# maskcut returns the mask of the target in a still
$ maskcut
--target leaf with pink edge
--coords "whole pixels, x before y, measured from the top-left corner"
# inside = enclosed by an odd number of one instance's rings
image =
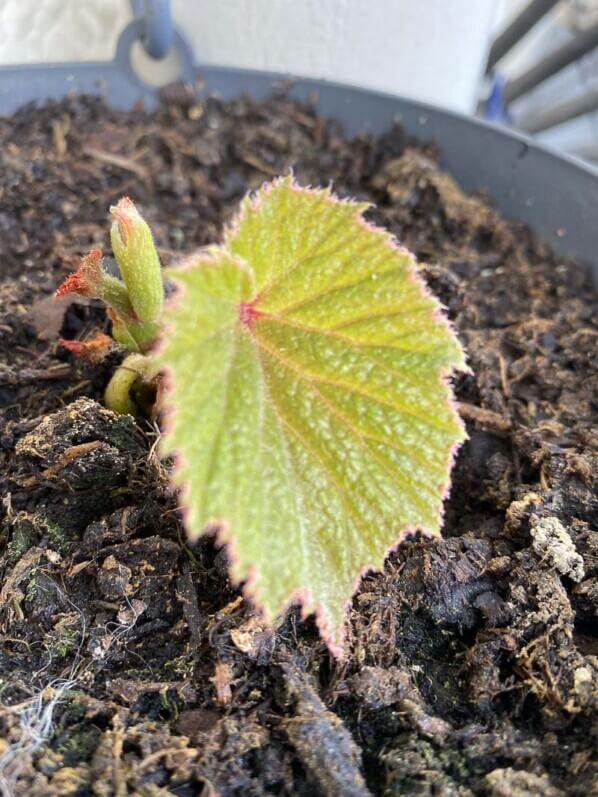
[[[301,600],[305,614],[315,611],[320,631],[334,654],[342,652],[346,609],[364,570],[382,568],[387,551],[413,529],[438,536],[454,451],[465,436],[446,377],[464,366],[464,354],[436,299],[428,293],[411,255],[396,245],[390,234],[363,221],[364,204],[335,199],[328,190],[299,188],[290,177],[273,182],[245,200],[221,247],[204,251],[170,274],[181,289],[168,307],[158,362],[167,374],[164,401],[167,423],[161,451],[175,457],[174,481],[181,487],[190,537],[216,526],[229,547],[232,575],[271,619],[295,599]]]

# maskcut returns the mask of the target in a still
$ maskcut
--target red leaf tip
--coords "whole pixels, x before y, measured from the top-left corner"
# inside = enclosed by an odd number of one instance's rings
[[[102,252],[100,249],[92,249],[89,254],[80,260],[78,269],[69,275],[59,287],[54,294],[56,298],[72,293],[89,297],[95,297],[99,295],[101,284],[102,270],[101,266]]]
[[[101,332],[98,332],[86,341],[59,339],[58,344],[75,355],[84,357],[94,362],[100,361],[109,350],[113,347],[114,343],[111,337]]]

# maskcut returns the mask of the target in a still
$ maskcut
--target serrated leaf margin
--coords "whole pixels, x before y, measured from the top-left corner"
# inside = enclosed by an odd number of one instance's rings
[[[442,528],[446,501],[449,497],[452,482],[451,475],[459,449],[468,438],[465,425],[458,412],[451,381],[456,372],[472,373],[453,324],[446,315],[447,309],[432,292],[419,272],[417,261],[411,252],[400,244],[390,232],[366,220],[363,214],[373,204],[336,196],[330,187],[316,188],[297,185],[292,173],[264,183],[260,188],[244,197],[236,215],[224,229],[222,245],[205,247],[199,254],[208,259],[217,267],[217,253],[224,251],[231,260],[236,260],[239,268],[246,272],[255,285],[253,270],[242,258],[231,253],[228,247],[246,212],[258,210],[262,197],[282,183],[299,192],[320,192],[330,204],[341,203],[355,207],[354,221],[366,230],[383,238],[385,244],[405,257],[408,263],[407,278],[434,304],[429,317],[445,329],[448,336],[456,342],[460,360],[437,368],[438,382],[447,388],[447,400],[461,437],[448,450],[445,470],[447,477],[441,491],[438,516],[438,528]],[[380,571],[389,555],[398,549],[403,542],[419,533],[429,539],[437,539],[441,535],[421,525],[401,529],[397,534],[397,541],[385,549],[381,566],[374,564],[365,564],[357,575],[350,595],[342,609],[342,622],[337,640],[327,621],[321,603],[314,599],[309,588],[301,587],[294,589],[273,618],[260,600],[255,584],[258,571],[254,566],[245,573],[238,573],[239,557],[236,552],[236,538],[226,518],[210,518],[202,530],[196,531],[187,523],[190,512],[189,487],[183,478],[177,478],[177,474],[183,472],[184,455],[178,448],[171,452],[174,464],[171,480],[179,489],[179,506],[187,532],[192,539],[197,539],[204,534],[214,534],[218,546],[226,549],[232,581],[240,588],[244,598],[261,611],[270,625],[276,617],[283,617],[291,606],[299,604],[302,621],[313,613],[320,636],[334,657],[340,659],[344,658],[347,633],[347,619],[354,598],[365,576]],[[163,362],[160,366],[163,384],[159,396],[164,436],[168,432],[177,407],[167,399],[174,381],[174,372]],[[177,286],[176,294],[168,298],[168,310],[176,310],[176,303],[184,299],[185,285],[176,278],[181,271],[194,270],[195,254],[174,268],[167,269],[166,274]],[[153,353],[158,355],[162,352],[161,333]]]

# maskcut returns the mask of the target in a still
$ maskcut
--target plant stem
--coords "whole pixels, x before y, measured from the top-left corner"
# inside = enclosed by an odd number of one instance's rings
[[[136,317],[125,285],[120,279],[103,272],[102,277],[101,287],[98,293],[100,298],[104,300],[108,305],[112,306],[117,313],[122,317]]]
[[[106,389],[104,398],[106,406],[110,409],[120,414],[129,414],[134,416],[138,415],[137,408],[130,395],[132,389],[136,382],[141,381],[150,371],[151,362],[149,358],[141,354],[130,354],[123,361],[113,375]]]

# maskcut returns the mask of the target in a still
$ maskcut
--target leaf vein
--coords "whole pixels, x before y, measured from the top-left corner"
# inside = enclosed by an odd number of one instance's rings
[[[378,320],[399,316],[412,316],[426,311],[430,311],[430,307],[427,303],[426,305],[412,308],[407,310],[403,308],[391,311],[385,310],[378,313],[372,312],[365,315],[345,320],[328,328],[333,331],[356,325],[365,321]]]
[[[353,348],[366,349],[374,348],[383,349],[391,349],[402,352],[409,353],[422,353],[427,354],[432,353],[435,349],[423,350],[411,347],[407,348],[394,345],[394,343],[370,343],[363,341],[356,340],[347,336],[339,334],[332,328],[320,328],[309,325],[291,318],[273,313],[263,313],[264,320],[276,322],[283,326],[288,326],[309,333],[326,336],[334,339]],[[410,331],[394,337],[393,341],[399,340],[413,334],[418,330],[410,330]]]
[[[221,442],[224,428],[224,423],[230,407],[230,390],[231,376],[238,349],[238,340],[237,336],[233,336],[233,344],[231,348],[231,355],[226,370],[226,385],[223,400],[223,409],[220,422],[213,441],[208,460],[202,495],[202,503],[206,515],[207,497],[208,489],[212,480],[214,470],[217,458],[216,456]]]
[[[381,455],[366,442],[367,439],[393,449],[402,454],[406,454],[422,464],[429,465],[416,456],[412,449],[408,450],[394,443],[382,440],[356,427],[335,404],[313,384],[309,382],[307,384],[329,409],[332,414],[359,440],[363,448],[373,456],[391,479],[391,481],[398,480],[408,487],[413,485],[402,474],[399,468],[393,471]],[[429,486],[418,481],[417,484],[419,488],[426,492],[435,500],[437,493]],[[301,372],[299,372],[286,362],[283,362],[285,367],[301,376]],[[428,511],[427,505],[421,502],[418,495],[417,503],[424,511]],[[272,359],[277,359],[269,353]]]
[[[300,258],[293,263],[262,289],[259,293],[260,302],[276,287],[287,278],[293,274],[299,267],[313,258],[319,258],[324,256],[328,253],[319,253],[317,250],[328,237],[335,234],[338,229],[343,227],[346,223],[346,219],[342,218],[337,222],[310,248],[309,253]],[[342,249],[346,248],[347,242],[346,240],[328,254],[328,256]],[[282,223],[278,229],[283,230]]]
[[[372,280],[374,274],[370,272],[366,275],[361,277],[353,282],[346,283],[340,285],[336,284],[315,294],[311,294],[303,299],[284,307],[279,317],[283,318],[299,309],[302,309],[316,301],[340,291],[355,288]],[[393,268],[380,272],[375,272],[378,277],[385,277],[392,274],[399,273],[404,270],[403,266]],[[341,267],[334,272],[333,277],[336,277],[341,269]],[[341,263],[343,267],[347,263]]]
[[[358,388],[345,382],[341,382],[325,377],[314,374],[313,372],[303,371],[283,357],[276,351],[265,345],[261,339],[256,334],[253,339],[261,346],[273,357],[285,365],[299,374],[304,381],[312,381],[326,384],[362,397],[382,406],[388,407],[400,413],[417,419],[428,426],[444,431],[453,431],[453,429],[445,424],[439,423],[434,419],[416,412],[412,409],[398,403],[393,403]]]

